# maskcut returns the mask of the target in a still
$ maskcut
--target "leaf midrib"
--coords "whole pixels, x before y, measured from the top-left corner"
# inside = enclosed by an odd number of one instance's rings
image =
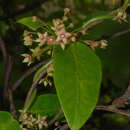
[[[77,109],[80,108],[80,85],[81,87],[80,82],[80,73],[78,68],[81,68],[77,65],[79,64],[78,61],[77,57],[78,59],[77,55],[77,51],[74,45],[71,50],[72,54],[74,58],[75,66],[77,71],[75,72],[77,73],[75,77],[76,77],[77,80],[75,81],[77,81],[76,86],[77,84],[76,89],[77,92],[76,92],[78,96],[76,96],[77,101],[76,99],[75,103],[76,101],[75,106],[76,106],[75,109],[74,114],[75,112],[74,117],[74,118],[73,122],[76,122],[74,121],[78,119],[76,118],[77,114]],[[73,124],[75,123],[71,123]]]

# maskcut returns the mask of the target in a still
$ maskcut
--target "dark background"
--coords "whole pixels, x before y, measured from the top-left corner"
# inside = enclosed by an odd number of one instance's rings
[[[23,72],[29,68],[25,65],[27,64],[22,64],[22,60],[21,54],[27,51],[23,44],[23,39],[22,35],[25,28],[21,25],[16,22],[17,20],[26,16],[33,16],[35,15],[40,17],[43,21],[48,21],[54,18],[62,16],[64,7],[70,7],[72,11],[72,19],[76,22],[81,21],[92,13],[95,13],[99,11],[110,11],[119,7],[124,3],[120,0],[0,0],[0,37],[4,42],[6,49],[8,53],[12,58],[13,64],[11,75],[10,84],[14,83],[23,73]],[[103,79],[99,101],[99,104],[103,104],[106,105],[111,104],[112,100],[122,95],[130,83],[130,33],[121,36],[113,39],[108,42],[108,47],[104,50],[99,49],[96,53],[98,54],[101,59],[103,68]],[[130,130],[130,118],[119,115],[114,113],[110,113],[105,111],[98,111],[96,110],[83,128],[83,130],[126,130]],[[128,23],[119,23],[112,21],[107,21],[94,28],[89,34],[88,38],[93,39],[99,39],[105,36],[108,36],[126,29],[130,28],[130,24],[129,9],[127,9],[128,17]],[[27,91],[32,82],[32,75],[24,81],[17,91],[14,94],[14,98],[17,110],[18,109],[22,108]],[[9,104],[7,100],[3,98],[3,90],[5,75],[5,64],[0,50],[0,110],[9,111]],[[47,91],[54,91],[54,89],[46,88],[40,89],[40,93]]]

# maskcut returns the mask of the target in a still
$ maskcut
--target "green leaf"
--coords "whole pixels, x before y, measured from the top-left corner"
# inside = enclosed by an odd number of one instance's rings
[[[35,31],[36,30],[39,28],[43,28],[41,27],[45,26],[44,22],[39,19],[35,22],[34,20],[33,22],[33,17],[27,17],[23,18],[19,20],[18,19],[18,23],[20,23]]]
[[[43,94],[45,95],[40,95],[37,99],[33,105],[30,110],[32,113],[39,114],[43,116],[48,115],[48,116],[52,116],[56,114],[59,110],[60,109],[60,105],[57,97],[55,94]]]
[[[10,113],[2,111],[0,111],[0,130],[20,130],[20,128],[18,122],[15,120],[13,118]]]
[[[80,43],[76,43],[69,46],[64,50],[60,49],[62,48],[58,46],[57,45],[54,51],[54,80],[56,88],[57,93],[66,118],[68,122],[71,129],[74,130],[79,130],[86,121],[89,118],[95,107],[98,99],[100,87],[101,79],[101,66],[100,61],[96,55],[85,45]]]

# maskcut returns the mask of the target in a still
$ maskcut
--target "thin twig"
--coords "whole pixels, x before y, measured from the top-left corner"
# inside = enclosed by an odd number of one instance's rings
[[[15,91],[17,89],[24,79],[25,79],[34,72],[40,67],[44,64],[48,62],[50,59],[49,59],[45,61],[43,61],[37,64],[31,68],[26,71],[17,81],[13,84],[11,88],[12,88],[12,91]]]
[[[14,118],[17,119],[17,114],[14,102],[13,97],[13,96],[12,92],[10,88],[8,88],[8,95],[10,106],[10,110]]]
[[[40,74],[36,80],[32,85],[29,91],[28,92],[25,102],[24,106],[26,106],[28,102],[29,101],[31,96],[32,96],[32,94],[36,88],[38,84],[42,77],[43,79],[44,75],[45,77],[46,71],[45,69],[44,71],[40,73]]]
[[[113,100],[112,105],[104,106],[105,105],[100,105],[96,106],[96,110],[102,110],[116,113],[122,115],[129,117],[130,117],[130,111],[120,109],[123,105],[125,108],[126,103],[128,105],[130,98],[129,94],[130,96],[130,84],[122,96],[120,96],[120,97]]]
[[[17,114],[13,98],[13,95],[11,90],[9,86],[10,72],[11,74],[12,66],[12,60],[11,56],[8,55],[5,47],[5,44],[1,37],[0,38],[0,47],[2,51],[3,56],[5,64],[5,72],[4,87],[3,94],[3,98],[4,100],[7,96],[8,97],[10,108],[10,110],[14,118],[17,118]]]
[[[123,116],[130,117],[130,112],[129,112],[125,110],[117,109],[115,108],[111,105],[106,106],[102,105],[97,105],[95,109],[96,110],[106,111],[115,113],[119,114]],[[58,129],[61,130],[68,130],[69,128],[68,124],[66,124],[62,126]]]
[[[7,59],[7,53],[4,42],[0,36],[0,46],[3,56],[5,63]]]
[[[69,128],[68,124],[65,124],[58,129],[60,130],[68,130]]]
[[[7,96],[7,91],[9,87],[9,83],[10,75],[12,68],[12,60],[11,56],[8,56],[7,60],[8,59],[6,63],[5,72],[4,86],[3,94],[4,100]]]
[[[97,110],[101,110],[105,111],[112,112],[125,116],[130,117],[130,112],[129,112],[125,110],[117,109],[115,108],[111,105],[106,106],[102,105],[99,105],[98,107],[97,105],[95,109]]]
[[[51,121],[50,119],[50,122],[47,124],[50,126],[56,122],[59,118],[63,112],[61,108],[54,118],[53,117]]]
[[[107,39],[110,40],[114,38],[116,38],[125,34],[129,33],[130,32],[130,28],[127,29],[116,33],[115,33],[108,37]]]

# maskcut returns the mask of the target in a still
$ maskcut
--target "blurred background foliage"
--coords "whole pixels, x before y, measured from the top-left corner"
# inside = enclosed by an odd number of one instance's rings
[[[22,35],[25,28],[16,22],[20,18],[27,16],[33,16],[35,15],[39,17],[44,21],[48,21],[58,17],[62,16],[64,7],[70,7],[72,11],[72,18],[77,25],[92,14],[94,16],[97,12],[110,11],[116,9],[122,5],[123,0],[0,0],[0,37],[4,40],[7,51],[12,56],[13,60],[13,70],[11,73],[11,77],[10,84],[14,83],[23,73],[27,69],[26,65],[22,64],[22,59],[21,54],[27,50],[23,44],[23,39]],[[122,95],[127,87],[130,83],[130,33],[126,34],[108,41],[108,46],[105,50],[99,49],[96,50],[97,55],[101,58],[103,69],[103,79],[100,97],[99,102],[101,104],[110,104],[114,98],[116,98]],[[117,130],[130,130],[130,119],[113,113],[102,112],[100,111],[95,111],[92,116],[86,124],[82,129],[85,130]],[[130,18],[129,13],[130,13],[129,9],[127,10],[128,16],[127,21],[128,19],[129,23],[119,23],[112,21],[106,21],[93,28],[88,34],[88,39],[100,39],[105,36],[108,36],[126,29],[130,28]],[[23,81],[20,87],[15,93],[14,97],[16,106],[18,109],[22,108],[24,101],[25,95],[32,82],[33,75]],[[3,86],[4,74],[5,70],[1,50],[0,53],[0,110],[9,110],[8,103],[3,102],[2,96],[3,90]],[[54,88],[45,88],[41,86],[39,88],[40,93],[44,93],[50,91],[52,92],[55,91]]]

